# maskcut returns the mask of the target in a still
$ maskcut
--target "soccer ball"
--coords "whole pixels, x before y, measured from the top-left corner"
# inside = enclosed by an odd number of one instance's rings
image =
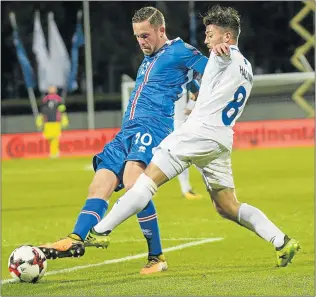
[[[13,278],[22,282],[34,283],[40,280],[44,274],[47,268],[47,261],[45,256],[43,252],[39,248],[32,246],[28,245],[24,245],[15,249],[11,254],[9,258],[8,265],[10,274]]]

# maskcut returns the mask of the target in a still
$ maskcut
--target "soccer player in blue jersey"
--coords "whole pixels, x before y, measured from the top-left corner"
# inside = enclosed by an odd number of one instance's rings
[[[103,217],[108,208],[108,201],[113,192],[123,188],[130,189],[149,163],[153,155],[153,149],[158,146],[161,141],[173,131],[174,117],[174,102],[186,93],[188,86],[192,86],[191,92],[196,93],[192,81],[195,73],[203,74],[208,59],[193,47],[185,43],[179,38],[172,40],[167,39],[164,16],[160,11],[152,7],[144,7],[136,12],[132,20],[134,34],[144,55],[144,59],[139,68],[134,89],[130,97],[128,106],[123,119],[121,130],[111,142],[105,146],[102,152],[94,156],[93,161],[95,175],[90,185],[86,202],[79,215],[77,221],[71,234],[61,240],[41,246],[41,248],[48,258],[55,258],[81,256],[85,253],[84,241],[90,229],[98,223]],[[148,244],[149,253],[147,265],[141,270],[141,274],[148,274],[168,269],[162,250],[156,212],[154,204],[151,200],[137,215],[140,226]],[[107,244],[100,247],[106,247]]]

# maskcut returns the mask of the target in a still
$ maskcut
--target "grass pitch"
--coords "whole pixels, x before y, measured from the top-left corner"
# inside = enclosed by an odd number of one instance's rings
[[[287,268],[275,268],[275,254],[273,246],[238,225],[223,219],[215,212],[200,176],[196,168],[191,168],[191,181],[194,189],[205,196],[199,201],[188,201],[182,198],[179,185],[176,179],[161,187],[155,198],[159,218],[162,241],[169,266],[168,272],[147,276],[140,276],[139,271],[146,262],[147,247],[135,218],[131,218],[116,229],[111,236],[111,246],[106,250],[90,248],[81,259],[61,259],[48,262],[48,272],[38,284],[7,283],[10,278],[7,266],[8,258],[13,249],[22,244],[38,244],[58,239],[70,233],[85,199],[88,186],[93,176],[93,171],[83,170],[90,162],[90,158],[77,158],[53,160],[24,160],[2,161],[2,281],[2,296],[135,296],[139,295],[176,296],[209,296],[213,295],[244,296],[250,295],[267,296],[315,296],[314,285],[314,148],[289,148],[284,149],[233,151],[233,166],[236,189],[239,200],[257,206],[286,233],[300,241],[302,249]],[[118,197],[116,193],[110,201],[110,208]],[[209,238],[224,238],[214,242]]]

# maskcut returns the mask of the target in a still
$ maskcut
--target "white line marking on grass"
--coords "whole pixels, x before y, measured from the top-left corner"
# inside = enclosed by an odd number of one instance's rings
[[[187,237],[189,238],[163,238],[160,240],[165,241],[184,241],[199,240],[210,239],[205,237],[199,238],[193,238]],[[115,243],[121,243],[138,242],[142,242],[146,239],[136,239],[130,238],[132,239],[122,240],[115,240]],[[9,243],[11,244],[7,243],[9,244],[2,244],[3,247],[11,246],[15,246],[30,245],[37,246],[36,244],[32,243]]]
[[[75,267],[58,270],[48,272],[45,274],[46,276],[64,273],[68,273],[74,271],[88,268],[101,266],[111,264],[123,262],[141,258],[145,257],[149,254],[147,253],[143,253],[132,256],[129,256],[105,261],[100,263],[84,265],[80,266],[75,266]],[[218,238],[209,238],[197,241],[187,243],[178,245],[163,249],[164,253],[182,249],[190,247],[218,241],[225,239],[220,237]],[[4,284],[15,282],[17,282],[13,279],[6,279],[1,281],[2,286]]]

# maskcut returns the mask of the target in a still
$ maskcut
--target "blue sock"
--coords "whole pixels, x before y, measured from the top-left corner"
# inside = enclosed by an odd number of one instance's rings
[[[98,198],[94,198],[90,199],[87,199],[84,206],[81,211],[79,215],[73,231],[72,233],[79,235],[83,240],[85,239],[90,229],[96,225],[103,217],[105,213],[108,208],[108,204],[105,200]]]
[[[137,214],[138,220],[144,236],[146,238],[148,246],[149,254],[149,256],[157,256],[163,253],[162,252],[162,251],[160,235],[157,216],[155,207],[153,201],[151,200],[143,210]]]

